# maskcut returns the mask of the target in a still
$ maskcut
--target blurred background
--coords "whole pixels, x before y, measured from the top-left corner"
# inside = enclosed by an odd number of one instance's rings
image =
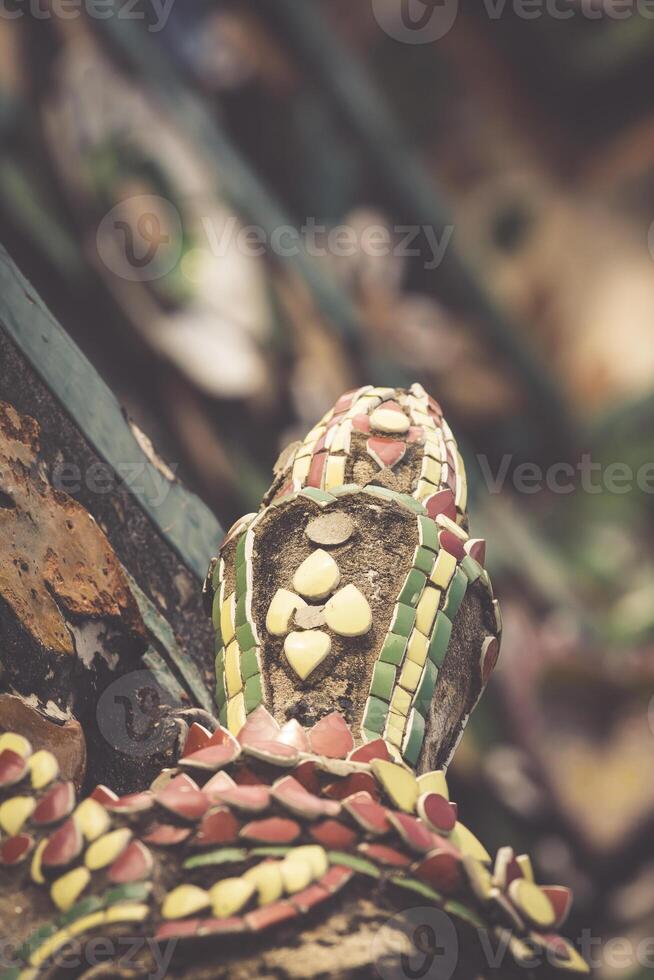
[[[493,848],[508,842],[531,853],[542,880],[572,885],[577,901],[568,931],[594,960],[599,978],[644,978],[654,964],[654,462],[652,430],[654,419],[654,4],[643,0],[202,0],[4,0],[0,14],[0,213],[2,241],[22,270],[183,481],[207,502],[224,526],[259,503],[280,449],[307,430],[344,390],[360,385],[421,382],[443,405],[470,470],[472,530],[489,541],[489,564],[504,611],[505,641],[498,669],[452,764],[453,791],[471,827]]]

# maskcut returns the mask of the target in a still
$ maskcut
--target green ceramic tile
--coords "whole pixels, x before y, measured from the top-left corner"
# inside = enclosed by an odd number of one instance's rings
[[[375,497],[387,500],[397,501],[399,497],[398,493],[386,487],[369,485],[364,488],[364,492]]]
[[[241,849],[224,847],[205,854],[196,855],[184,861],[183,868],[189,870],[200,867],[212,866],[230,863],[240,863],[246,861],[248,857],[248,851]]]
[[[416,766],[417,764],[425,733],[425,720],[417,710],[413,710],[410,716],[408,726],[408,733],[405,740],[402,753],[405,760],[412,766]]]
[[[423,672],[415,697],[414,704],[418,711],[425,717],[432,701],[438,676],[438,669],[434,663],[428,659],[425,664]]]
[[[247,621],[247,608],[246,603],[247,597],[244,592],[237,600],[235,610],[235,624],[237,628],[243,626]]]
[[[430,550],[421,546],[416,549],[414,557],[413,564],[414,568],[418,569],[428,576],[432,571],[434,563],[434,553]]]
[[[212,604],[212,621],[213,627],[218,635],[220,632],[220,617],[221,611],[220,596],[220,592],[215,592]]]
[[[416,606],[418,602],[426,584],[426,574],[413,567],[408,574],[398,597],[398,602],[410,606]]]
[[[362,488],[356,484],[346,484],[344,485],[333,489],[329,492],[335,497],[339,497],[351,494],[362,492]]]
[[[393,615],[390,626],[390,632],[409,638],[408,637],[415,623],[416,612],[413,607],[401,603],[397,603],[394,609]]]
[[[223,728],[227,728],[227,700],[221,705],[219,705],[219,722]]]
[[[214,646],[214,651],[215,655],[218,655],[220,651],[223,647],[222,635],[219,629],[215,635]]]
[[[450,620],[454,621],[467,590],[468,584],[468,579],[464,571],[459,567],[455,573],[448,588],[443,610]]]
[[[246,621],[243,625],[238,627],[236,631],[236,636],[238,644],[241,650],[248,650],[254,646],[256,646],[256,639],[251,624]]]
[[[249,678],[245,684],[245,709],[248,714],[261,704],[263,700],[263,692],[261,675],[257,674]]]
[[[215,672],[216,676],[225,670],[225,651],[222,646],[216,653],[215,662]]]
[[[407,646],[407,637],[390,633],[386,638],[380,656],[381,661],[398,666],[402,662]]]
[[[477,581],[482,574],[483,568],[475,559],[468,555],[461,561],[460,568],[464,572],[470,583]]]
[[[59,917],[58,922],[59,926],[66,926],[81,918],[99,910],[104,907],[104,901],[94,895],[78,902],[66,912]]]
[[[401,504],[414,513],[421,516],[426,515],[426,508],[420,502],[410,495],[406,494],[400,494],[399,496]]]
[[[452,623],[442,611],[439,611],[436,616],[429,647],[429,657],[436,667],[441,667],[444,661],[451,635],[452,627]]]
[[[330,864],[343,865],[350,868],[359,873],[364,874],[377,879],[381,877],[381,871],[371,862],[347,852],[333,851],[328,851],[327,854]]]
[[[389,880],[391,884],[395,885],[404,889],[409,890],[426,898],[439,905],[443,903],[443,897],[437,892],[425,883],[415,879],[405,878],[397,876],[392,876]]]
[[[248,575],[247,563],[242,564],[237,566],[235,579],[236,585],[236,593],[238,597],[244,597],[247,591]]]
[[[212,585],[215,592],[218,592],[220,588],[220,575],[221,569],[220,560],[216,560],[216,561],[212,576]]]
[[[370,692],[372,696],[379,698],[389,703],[391,697],[396,678],[396,671],[392,664],[385,662],[377,662],[374,668]]]
[[[435,552],[439,551],[438,532],[438,527],[433,520],[428,517],[420,516],[418,520],[419,526],[419,537],[420,545],[429,549]]]
[[[245,564],[245,551],[247,531],[239,537],[236,548],[235,563],[237,567]]]
[[[255,647],[241,654],[240,665],[241,676],[246,680],[260,673],[260,665],[258,657],[257,648]]]
[[[362,727],[370,732],[375,733],[376,738],[383,732],[388,711],[388,704],[374,697],[369,697],[366,703],[362,725]]]
[[[135,902],[143,902],[147,900],[152,890],[152,882],[144,882],[142,883],[132,883],[119,886],[109,890],[103,895],[103,902],[106,907],[126,901]]]
[[[16,951],[15,955],[17,960],[27,960],[33,952],[41,946],[45,940],[58,931],[56,926],[52,923],[49,923],[40,927],[34,932],[30,936]]]
[[[336,498],[332,494],[317,488],[309,487],[305,487],[300,491],[300,495],[304,496],[321,504],[325,504],[333,502]]]

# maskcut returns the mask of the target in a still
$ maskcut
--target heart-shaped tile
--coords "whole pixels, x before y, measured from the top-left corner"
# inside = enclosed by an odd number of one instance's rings
[[[318,549],[303,561],[294,574],[293,585],[295,591],[305,598],[315,600],[324,599],[336,589],[340,580],[340,571],[332,555],[322,549]]]
[[[325,616],[328,627],[338,634],[347,637],[361,636],[368,632],[372,625],[372,612],[368,601],[361,591],[353,584],[349,584],[332,596],[325,606]]]
[[[331,640],[329,635],[319,630],[311,630],[302,632],[292,632],[286,638],[284,646],[285,655],[289,664],[301,680],[306,680],[315,669],[324,661],[331,651]]]

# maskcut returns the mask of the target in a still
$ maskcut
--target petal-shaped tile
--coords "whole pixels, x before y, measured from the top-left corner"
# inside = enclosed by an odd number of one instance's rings
[[[452,520],[456,520],[456,508],[454,495],[450,489],[445,489],[435,493],[423,501],[425,507],[429,516],[433,521],[440,513],[444,514]]]
[[[191,833],[191,828],[180,827],[166,824],[154,824],[143,837],[144,841],[152,845],[159,846],[175,846],[187,840]]]
[[[199,828],[193,840],[193,844],[198,846],[221,845],[230,844],[237,840],[240,824],[235,816],[228,807],[219,807],[213,809],[204,815]]]
[[[181,919],[197,913],[210,906],[211,900],[208,892],[192,884],[181,884],[167,895],[162,905],[161,914],[164,919]]]
[[[322,846],[330,850],[348,850],[354,845],[357,839],[357,834],[349,827],[345,824],[337,820],[331,819],[327,819],[311,827],[309,831],[310,836],[318,843]]]
[[[436,832],[447,833],[454,828],[457,818],[457,809],[455,805],[448,802],[444,797],[437,793],[425,793],[417,800],[417,812],[421,819]]]
[[[40,799],[31,816],[32,823],[38,825],[46,825],[58,822],[68,816],[75,806],[76,796],[73,782],[57,783]],[[91,800],[91,805],[100,805]]]
[[[219,745],[207,745],[180,760],[181,765],[188,768],[214,772],[226,766],[237,759],[241,752],[241,748],[237,740]]]
[[[469,829],[459,822],[457,822],[450,838],[452,843],[464,854],[468,854],[484,863],[491,864],[491,858],[487,851],[481,843]]]
[[[371,437],[366,444],[366,451],[381,468],[387,467],[391,469],[399,463],[404,457],[407,447],[405,442],[401,440],[378,437]]]
[[[154,795],[148,791],[128,794],[113,801],[108,801],[105,805],[107,810],[113,813],[128,815],[145,812],[153,807],[155,799]]]
[[[105,807],[92,797],[88,797],[77,806],[74,814],[74,818],[86,840],[92,842],[108,831],[111,822],[109,814]]]
[[[299,760],[299,752],[294,746],[278,741],[269,741],[244,746],[244,752],[248,755],[265,762],[282,767],[293,767]]]
[[[26,820],[29,818],[36,806],[36,802],[31,796],[15,796],[3,802],[0,806],[0,827],[10,836],[16,835],[21,829]]]
[[[321,756],[336,759],[344,759],[354,746],[353,736],[347,723],[339,712],[332,712],[321,719],[309,730],[308,735],[312,751]]]
[[[85,855],[85,865],[92,871],[98,870],[112,864],[123,852],[131,841],[133,834],[129,828],[119,828],[105,834],[89,845]]]
[[[203,791],[209,798],[211,802],[216,802],[219,798],[218,794],[225,790],[235,787],[236,783],[230,775],[223,771],[219,771],[206,782],[203,787]]]
[[[408,432],[410,425],[410,420],[401,409],[398,411],[390,407],[390,403],[385,403],[373,411],[370,416],[370,423],[373,429],[380,432],[392,434],[402,434]]]
[[[556,919],[554,924],[557,929],[563,925],[568,917],[572,902],[572,893],[569,888],[562,886],[542,886],[542,890],[548,898],[553,906]]]
[[[254,895],[256,888],[253,882],[243,877],[238,878],[234,877],[221,880],[209,890],[213,915],[217,918],[229,918],[242,910]]]
[[[6,747],[0,755],[0,787],[8,787],[14,785],[22,779],[26,774],[28,769],[27,762],[22,755]]]
[[[32,755],[28,761],[33,789],[38,790],[42,789],[50,783],[56,778],[59,772],[59,765],[55,756],[50,752],[46,750],[39,750]]]
[[[149,876],[153,867],[153,859],[150,851],[141,841],[133,840],[111,866],[107,874],[108,880],[115,884],[121,884],[139,881]]]
[[[348,756],[348,760],[360,762],[370,762],[374,759],[381,759],[385,761],[391,761],[391,757],[386,743],[383,739],[379,738],[366,743],[352,751]]]
[[[293,579],[293,589],[305,598],[315,600],[323,599],[330,595],[337,587],[340,581],[340,571],[337,564],[332,555],[322,549],[317,549],[304,560],[295,572]]]
[[[284,884],[279,861],[263,861],[246,871],[242,877],[253,884],[257,890],[258,901],[260,905],[267,905],[280,899],[284,892]]]
[[[302,891],[312,882],[314,875],[309,861],[297,856],[292,852],[280,863],[280,868],[284,885],[284,889],[287,894],[293,894]]]
[[[325,605],[325,617],[328,627],[341,636],[352,637],[364,635],[372,628],[372,611],[367,599],[359,589],[353,584],[348,584],[334,594]]]
[[[211,740],[212,733],[199,723],[195,722],[190,726],[184,746],[182,757],[189,755],[205,747]]]
[[[300,751],[304,752],[308,752],[310,748],[307,734],[303,727],[293,718],[283,725],[276,739],[276,740],[293,746]]]
[[[6,732],[0,735],[0,754],[8,749],[12,751],[26,759],[32,754],[32,748],[31,744],[27,738],[16,733],[10,732]]]
[[[102,805],[116,801],[119,798],[117,794],[106,786],[99,784],[94,789],[90,795],[92,798]]]
[[[324,788],[324,795],[329,797],[334,800],[342,800],[353,795],[364,792],[370,795],[375,801],[379,800],[380,794],[378,784],[372,775],[367,772],[355,772],[355,773],[335,781]]]
[[[183,819],[194,821],[200,819],[209,807],[208,797],[198,789],[181,785],[174,780],[170,784],[156,794],[156,800],[159,805],[164,807]]]
[[[301,680],[306,680],[315,669],[324,661],[331,651],[331,640],[329,635],[319,630],[311,630],[302,632],[292,632],[286,638],[284,645],[285,656],[289,664]]]
[[[286,776],[276,781],[272,786],[271,794],[276,801],[295,815],[311,820],[321,817],[336,816],[340,813],[340,805],[334,801],[326,800],[310,793],[293,776]]]
[[[370,795],[362,792],[349,797],[343,800],[343,807],[363,830],[374,835],[382,835],[388,832],[391,828],[385,808],[374,801]]]
[[[448,895],[460,889],[463,880],[461,860],[451,852],[443,849],[434,849],[416,866],[415,873],[418,878],[431,886],[437,891]]]
[[[249,716],[245,724],[239,733],[238,740],[241,745],[249,745],[264,742],[275,741],[278,737],[280,730],[280,726],[264,706],[260,706],[253,711]]]
[[[470,539],[465,543],[464,548],[467,554],[480,564],[482,567],[485,566],[486,554],[486,543],[485,539]]]
[[[399,765],[381,760],[373,760],[372,765],[373,772],[391,801],[400,809],[410,813],[414,811],[418,796],[418,786],[416,778],[412,772]]]
[[[229,807],[251,813],[259,813],[268,809],[271,799],[269,787],[265,785],[250,785],[238,786],[234,784],[223,789],[214,790],[212,794],[213,798],[228,805]],[[206,785],[203,791],[207,791]]]
[[[280,587],[273,597],[268,610],[266,620],[266,629],[272,636],[283,636],[288,633],[295,611],[299,608],[306,606],[306,601],[294,592]]]
[[[317,767],[315,761],[307,760],[302,762],[294,768],[293,773],[294,777],[310,792],[320,796],[321,788],[321,784],[318,775]]]
[[[90,872],[85,867],[78,867],[68,872],[56,880],[52,885],[50,891],[51,897],[55,905],[62,911],[70,909],[90,882],[91,878]]]
[[[242,838],[264,844],[292,844],[300,834],[300,827],[295,820],[277,817],[271,817],[264,819],[250,822],[241,829],[240,834]]]
[[[509,897],[516,908],[525,919],[534,926],[539,929],[552,927],[556,919],[556,915],[553,904],[545,892],[536,884],[526,879],[516,879],[510,883],[508,890]]]
[[[418,777],[417,781],[420,795],[431,792],[436,793],[449,800],[449,791],[447,785],[445,773],[442,769],[424,773]]]
[[[0,864],[10,866],[18,864],[27,857],[33,848],[34,844],[34,839],[28,834],[22,833],[5,839],[0,846]]]
[[[388,811],[388,818],[391,823],[407,846],[417,853],[427,853],[433,849],[433,835],[423,822],[405,813]]]

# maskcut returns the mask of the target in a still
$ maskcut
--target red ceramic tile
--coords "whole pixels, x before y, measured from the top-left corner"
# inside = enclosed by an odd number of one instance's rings
[[[309,833],[314,840],[325,848],[331,850],[349,850],[356,842],[358,838],[356,833],[349,827],[337,820],[331,819],[327,819],[317,824],[310,828]]]
[[[386,742],[380,738],[366,743],[353,750],[348,757],[348,761],[353,761],[365,763],[375,759],[381,759],[387,761],[392,761]]]
[[[449,488],[444,490],[438,491],[423,501],[429,515],[434,521],[438,514],[443,514],[455,522],[456,516],[455,496]]]
[[[307,913],[312,908],[328,899],[330,895],[329,891],[318,883],[311,885],[307,888],[291,896],[290,900],[292,905],[301,913]]]
[[[350,408],[359,389],[354,389],[343,394],[336,402],[333,409],[334,415],[342,414]]]
[[[245,743],[242,748],[246,754],[254,758],[277,766],[288,767],[295,765],[299,760],[299,751],[293,746],[277,741],[270,741],[266,742],[258,742],[254,744]]]
[[[192,829],[165,824],[154,824],[143,837],[144,841],[150,844],[158,846],[175,846],[187,840],[191,833]]]
[[[317,768],[315,762],[309,761],[303,761],[293,769],[293,776],[310,792],[317,795],[320,795],[321,784],[317,772]]]
[[[260,813],[269,807],[271,798],[269,786],[261,785],[234,786],[214,791],[212,796],[231,807],[248,812]]]
[[[300,724],[294,719],[292,719],[283,725],[275,740],[293,746],[300,751],[307,752],[310,748],[307,734]]]
[[[443,549],[460,561],[465,557],[464,541],[449,530],[445,529],[439,532],[439,544]]]
[[[193,821],[200,819],[209,807],[208,797],[198,789],[179,784],[174,780],[155,795],[157,803],[181,818]]]
[[[154,938],[159,941],[188,938],[196,935],[204,920],[198,919],[187,920],[179,920],[162,924],[157,928]]]
[[[199,788],[198,783],[186,773],[182,772],[174,776],[163,788],[171,788],[184,790],[189,789],[198,790]]]
[[[408,432],[405,437],[408,444],[422,444],[424,441],[424,430],[422,426],[410,426]]]
[[[244,932],[246,928],[245,918],[239,916],[222,919],[218,919],[212,918],[201,920],[198,935],[205,936],[214,936],[232,934]]]
[[[481,665],[482,683],[487,684],[492,674],[498,659],[500,650],[499,641],[494,637],[484,652],[483,657],[483,661]]]
[[[395,439],[379,437],[372,437],[367,441],[366,448],[367,453],[379,464],[380,468],[388,467],[392,469],[395,466],[402,460],[406,452],[407,445],[404,441]]]
[[[40,800],[31,816],[32,823],[39,825],[45,825],[58,822],[68,816],[75,806],[76,796],[73,782],[57,783]]]
[[[404,414],[404,409],[394,400],[386,400],[381,403],[380,407],[386,410],[391,410]]]
[[[354,746],[353,736],[343,716],[337,712],[333,712],[323,718],[311,728],[308,734],[312,751],[327,758],[344,759]]]
[[[443,418],[443,411],[440,405],[432,396],[428,395],[428,413],[439,419]]]
[[[327,452],[320,452],[312,456],[309,472],[306,481],[306,486],[320,489],[322,485],[323,476],[328,456]]]
[[[254,744],[262,742],[275,741],[278,737],[281,728],[265,707],[259,705],[248,717],[245,724],[239,732],[238,739],[241,745]]]
[[[47,867],[63,867],[69,864],[80,855],[83,845],[83,838],[73,818],[68,818],[65,822],[50,838],[41,856],[42,866]]]
[[[203,791],[213,803],[216,794],[224,790],[235,787],[236,783],[230,775],[223,771],[219,771],[210,778],[202,787]]]
[[[237,840],[240,824],[234,814],[226,807],[218,807],[206,813],[202,819],[199,829],[193,839],[193,844],[200,846],[230,844]]]
[[[274,500],[277,501],[293,492],[294,486],[292,478],[291,478],[282,485],[275,495]]]
[[[485,539],[470,539],[465,543],[464,548],[467,554],[475,560],[482,566],[485,566],[486,554],[486,543]]]
[[[460,860],[448,851],[436,849],[429,854],[417,865],[415,871],[416,877],[425,882],[441,893],[448,895],[456,891],[461,887],[463,880]]]
[[[391,829],[387,816],[387,812],[385,808],[374,801],[368,793],[360,792],[343,800],[343,806],[350,815],[362,829],[369,833],[380,835],[387,833]]]
[[[118,800],[118,794],[102,784],[98,784],[94,789],[90,795],[94,799],[103,805]]]
[[[152,808],[154,804],[154,796],[151,792],[143,791],[145,792],[129,794],[112,801],[105,804],[107,810],[114,813],[131,814],[144,812]]]
[[[355,415],[352,421],[352,425],[354,430],[365,433],[370,433],[371,429],[371,425],[369,416],[365,414]]]
[[[215,745],[208,745],[191,754],[186,756],[181,760],[181,764],[187,767],[214,772],[233,762],[240,755],[241,749],[238,743],[234,742]]]
[[[372,860],[376,863],[391,867],[408,867],[411,863],[411,859],[405,854],[393,848],[386,845],[373,843],[361,843],[358,849],[366,857]]]
[[[426,793],[420,797],[417,803],[417,812],[421,819],[432,829],[437,832],[448,833],[454,828],[457,818],[457,808],[438,793]]]
[[[354,773],[350,775],[335,781],[325,788],[325,794],[335,800],[342,800],[352,795],[362,792],[369,793],[374,800],[379,800],[379,789],[378,784],[372,775],[368,773]]]
[[[212,733],[199,723],[193,723],[190,727],[182,753],[182,757],[189,755],[204,747],[209,743]]]
[[[257,786],[263,784],[269,784],[273,780],[256,772],[248,766],[240,764],[234,771],[234,776],[235,784],[241,786]]]
[[[276,844],[283,845],[293,843],[300,834],[300,825],[294,820],[278,817],[272,817],[250,822],[240,830],[240,837],[263,844]]]
[[[153,858],[147,847],[141,842],[137,840],[132,840],[127,847],[111,866],[108,872],[108,880],[116,884],[121,884],[139,881],[149,876],[153,867]]]
[[[331,894],[335,894],[350,881],[354,874],[353,869],[342,865],[334,865],[319,879],[319,883],[328,890]]]
[[[433,840],[431,832],[421,821],[409,815],[395,811],[388,811],[388,818],[406,845],[418,853],[426,853],[433,848]]]
[[[0,864],[11,866],[19,863],[26,858],[33,848],[34,842],[33,838],[27,834],[18,834],[3,841],[0,847]]]
[[[269,928],[289,919],[296,917],[298,913],[297,909],[288,901],[278,901],[248,913],[245,917],[246,923],[250,930],[255,931],[260,931]]]
[[[292,776],[287,776],[277,781],[272,788],[272,795],[277,802],[294,814],[310,820],[320,817],[336,817],[340,812],[340,804],[333,801],[323,799],[310,793]]]
[[[26,775],[28,768],[27,761],[19,754],[9,749],[5,749],[0,755],[0,787],[7,787],[13,785],[21,780]]]
[[[570,889],[563,886],[541,886],[543,891],[549,899],[554,909],[556,918],[555,923],[556,928],[561,927],[564,923],[568,916],[572,902],[572,893]]]

